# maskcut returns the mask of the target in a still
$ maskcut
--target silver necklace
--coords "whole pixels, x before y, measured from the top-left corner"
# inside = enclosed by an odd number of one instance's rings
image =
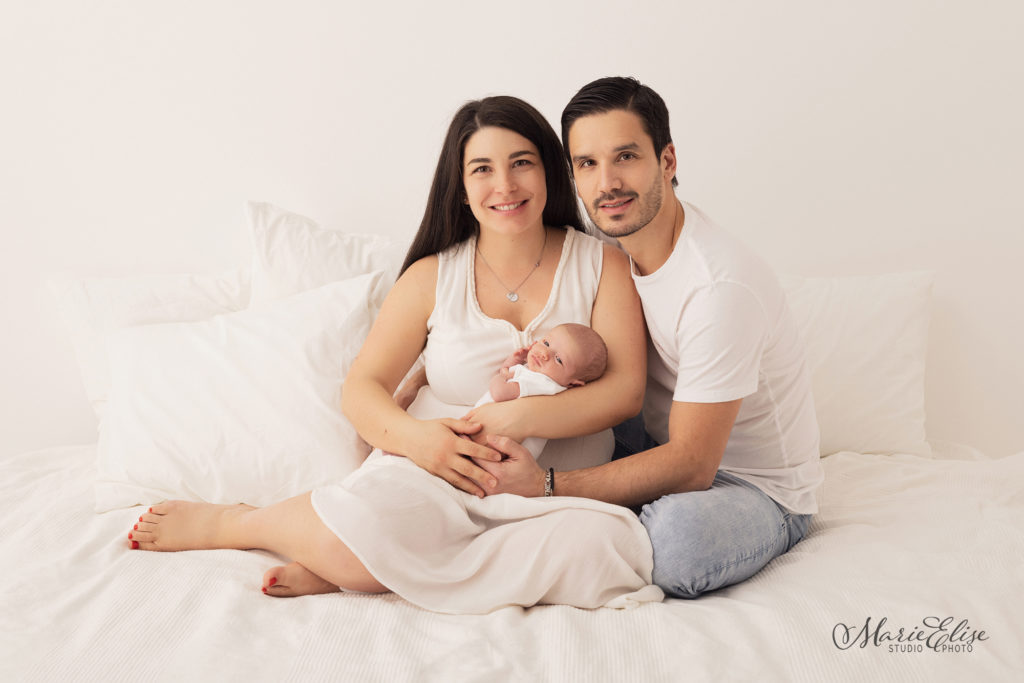
[[[476,253],[478,254],[485,265],[502,287],[507,290],[505,296],[510,302],[514,303],[518,301],[519,297],[517,292],[533,274],[540,265],[542,261],[546,245],[547,235],[547,231],[545,228],[544,235],[544,240],[540,254],[537,260],[530,271],[516,287],[510,288],[505,284],[490,265],[482,253],[477,245]]]

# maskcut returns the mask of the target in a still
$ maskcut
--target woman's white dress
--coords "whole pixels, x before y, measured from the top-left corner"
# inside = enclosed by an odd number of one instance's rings
[[[592,500],[568,497],[526,498],[505,493],[480,499],[457,489],[404,458],[374,451],[364,464],[339,484],[314,490],[311,503],[325,524],[355,553],[378,581],[410,602],[430,610],[449,613],[485,613],[508,605],[564,604],[587,608],[603,606],[622,607],[663,598],[660,590],[651,584],[652,548],[645,529],[629,509]],[[428,321],[428,339],[424,352],[432,412],[462,416],[486,390],[491,377],[504,358],[562,322],[588,324],[602,269],[602,243],[570,228],[565,239],[549,299],[540,314],[522,331],[507,321],[489,318],[481,311],[475,295],[474,260],[475,238],[440,254],[435,309]]]

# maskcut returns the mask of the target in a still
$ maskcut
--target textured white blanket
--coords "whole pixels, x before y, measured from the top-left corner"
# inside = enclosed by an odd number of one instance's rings
[[[626,611],[561,607],[505,608],[484,616],[452,616],[423,611],[393,596],[342,594],[286,599],[267,598],[259,590],[261,573],[280,560],[264,552],[221,551],[162,554],[129,551],[124,538],[138,510],[93,513],[94,446],[26,453],[0,461],[0,681],[357,680],[523,680],[647,681],[662,680],[1012,680],[1024,671],[1020,645],[1024,630],[1024,492],[1024,454],[999,460],[971,462],[842,453],[826,459],[822,508],[806,539],[751,580],[694,601],[671,600]]]

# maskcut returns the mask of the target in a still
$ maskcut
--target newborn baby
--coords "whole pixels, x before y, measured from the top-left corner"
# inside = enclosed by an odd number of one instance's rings
[[[490,382],[490,390],[477,402],[475,407],[488,403],[505,401],[528,396],[553,395],[573,386],[581,386],[600,377],[604,373],[607,362],[607,349],[600,335],[585,325],[567,323],[555,327],[545,336],[528,347],[517,350],[507,358]],[[523,445],[537,458],[545,445],[546,439],[531,437],[523,440]]]

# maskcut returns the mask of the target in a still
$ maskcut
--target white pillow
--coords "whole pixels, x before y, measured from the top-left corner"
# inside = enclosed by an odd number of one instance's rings
[[[97,417],[101,418],[109,390],[110,381],[104,339],[109,332],[124,327],[152,323],[197,321],[221,314],[245,309],[249,301],[249,270],[236,270],[220,275],[156,275],[110,278],[58,279],[48,283],[71,339],[86,392]]]
[[[252,308],[322,285],[376,270],[384,271],[386,285],[391,286],[396,280],[408,247],[408,242],[378,235],[348,233],[322,228],[313,220],[266,203],[247,202],[247,214],[253,245]]]
[[[361,463],[370,450],[340,412],[341,384],[368,332],[387,290],[380,271],[306,292],[264,308],[218,316],[206,321],[142,326],[115,331],[107,339],[111,374],[111,392],[99,434],[96,511],[177,498],[197,501],[267,505],[343,478]]]
[[[902,453],[931,456],[925,432],[924,382],[929,316],[929,299],[933,276],[929,273],[905,273],[888,275],[821,278],[782,277],[788,301],[805,342],[821,436],[821,455],[844,451],[884,454]]]

